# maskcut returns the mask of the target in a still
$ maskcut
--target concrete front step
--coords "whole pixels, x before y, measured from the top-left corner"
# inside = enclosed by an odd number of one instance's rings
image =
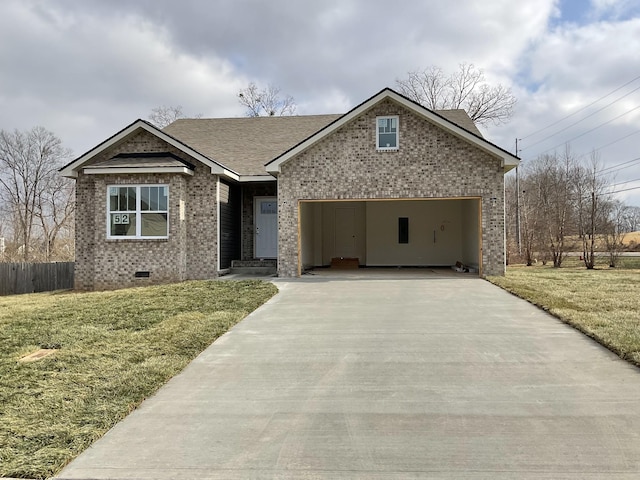
[[[264,260],[233,260],[231,265],[230,274],[255,275],[275,275],[277,271],[277,261],[274,259],[268,259]]]

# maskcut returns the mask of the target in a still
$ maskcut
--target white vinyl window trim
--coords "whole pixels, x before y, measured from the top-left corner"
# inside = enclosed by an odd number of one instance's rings
[[[393,151],[399,149],[399,116],[378,116],[376,119],[376,149],[379,151]]]
[[[106,206],[107,213],[106,224],[107,239],[168,239],[169,225],[169,186],[165,184],[117,184],[119,185],[107,185]]]

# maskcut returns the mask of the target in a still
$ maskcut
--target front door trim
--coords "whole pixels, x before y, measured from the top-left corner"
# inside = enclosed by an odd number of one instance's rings
[[[278,237],[277,197],[269,196],[254,196],[254,258],[274,259],[277,258]],[[261,206],[266,202],[275,204],[276,211],[275,214],[263,214]]]

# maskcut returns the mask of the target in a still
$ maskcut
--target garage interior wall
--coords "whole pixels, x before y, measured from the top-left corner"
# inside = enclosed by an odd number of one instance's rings
[[[462,206],[462,223],[463,227],[462,234],[462,263],[478,268],[480,264],[480,250],[479,246],[481,241],[480,222],[480,199],[466,199],[460,201]]]
[[[372,202],[367,205],[367,243],[368,265],[375,266],[450,266],[461,259],[462,251],[461,229],[462,219],[460,202],[435,200],[433,201],[404,201]],[[405,244],[398,243],[398,221],[400,217],[408,218],[409,242]]]
[[[375,266],[450,266],[460,261],[468,265],[478,266],[479,260],[479,199],[457,199],[453,200],[426,200],[315,202],[300,202],[300,222],[301,260],[303,269],[329,265],[333,257],[358,257],[360,265]],[[401,217],[408,218],[409,232],[409,243],[400,243],[398,236],[398,221]]]
[[[301,260],[303,270],[316,266],[322,266],[322,260],[321,255],[317,255],[317,247],[320,248],[322,244],[321,239],[316,239],[316,233],[320,234],[322,230],[321,227],[322,214],[321,216],[322,204],[313,202],[301,202],[299,211],[300,219],[300,226]]]

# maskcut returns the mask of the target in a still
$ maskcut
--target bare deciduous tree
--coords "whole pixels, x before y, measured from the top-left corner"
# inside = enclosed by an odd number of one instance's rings
[[[607,220],[604,230],[604,237],[606,246],[609,256],[609,267],[614,268],[617,266],[619,258],[624,248],[624,239],[626,231],[626,217],[630,208],[623,203],[617,200],[613,200],[605,204]]]
[[[68,187],[71,182],[58,176],[58,168],[71,158],[71,152],[63,147],[61,140],[51,132],[42,127],[35,127],[25,133],[17,130],[13,132],[0,131],[0,198],[13,221],[12,226],[14,242],[22,260],[31,261],[32,253],[39,227],[45,227],[48,231],[46,245],[54,245],[58,234],[65,224],[70,224],[73,211],[73,203],[72,188]],[[53,210],[63,208],[66,213],[61,215]]]
[[[183,112],[182,105],[172,106],[166,106],[165,105],[154,108],[147,118],[157,127],[161,129],[174,122],[175,120],[187,117]],[[203,114],[197,114],[192,118],[201,118]]]
[[[516,221],[516,202],[510,200],[516,196],[516,184],[515,177],[509,176],[505,178],[505,184],[504,188],[505,192],[505,216],[506,264],[508,265],[512,263],[513,259],[512,255],[518,255],[518,260],[520,252],[517,247],[518,243]]]
[[[634,232],[640,230],[640,207],[636,206],[630,206],[625,210],[624,217],[624,232]]]
[[[280,96],[280,89],[272,85],[261,89],[252,81],[246,88],[239,90],[238,97],[240,103],[247,108],[247,116],[251,117],[268,116],[277,116],[294,115],[296,107],[294,98],[290,95]]]
[[[578,233],[582,246],[582,257],[586,268],[592,270],[595,266],[596,233],[604,227],[605,221],[605,213],[604,209],[606,201],[604,192],[608,179],[601,174],[601,166],[596,152],[591,154],[589,166],[575,165],[571,177],[574,192],[576,225]]]
[[[593,153],[588,162],[580,163],[567,145],[563,154],[542,155],[521,168],[520,223],[522,230],[523,259],[529,266],[536,257],[546,263],[546,258],[553,259],[554,267],[561,267],[567,248],[573,248],[575,238],[575,250],[580,252],[586,269],[595,268],[598,245],[605,245],[608,253],[610,267],[615,266],[622,251],[626,248],[623,242],[626,233],[637,229],[633,212],[640,214],[640,207],[628,207],[622,202],[612,199],[607,191],[612,179],[604,171],[597,155]],[[515,204],[514,177],[506,182],[506,214],[516,216]],[[506,227],[514,229],[515,219],[506,218]]]
[[[521,207],[522,245],[524,248],[524,253],[527,267],[533,265],[539,234],[539,218],[536,213],[538,206],[536,197],[532,193],[527,184],[529,182],[521,182],[523,186],[521,193]]]
[[[72,220],[75,213],[75,184],[60,176],[49,179],[48,184],[41,190],[37,202],[39,206],[36,212],[36,216],[42,230],[43,256],[48,262],[57,250],[57,242],[62,232],[66,231],[65,237],[70,239],[73,238],[74,223]]]
[[[540,156],[532,165],[530,182],[536,194],[537,211],[540,233],[540,242],[544,245],[551,255],[554,267],[560,268],[565,255],[565,244],[572,204],[571,200],[572,194],[570,181],[575,167],[575,160],[568,146],[560,157],[556,154]]]
[[[495,125],[506,123],[512,115],[516,100],[511,89],[500,84],[491,86],[486,81],[483,71],[475,68],[473,64],[461,63],[458,71],[448,75],[439,67],[431,66],[421,71],[409,72],[405,80],[395,80],[400,93],[432,110],[447,109],[464,109],[475,123],[487,126],[490,122]]]

